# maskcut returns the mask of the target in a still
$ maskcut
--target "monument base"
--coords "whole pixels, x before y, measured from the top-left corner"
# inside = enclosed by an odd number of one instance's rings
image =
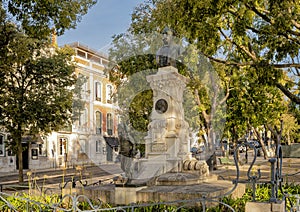
[[[146,186],[134,187],[126,185],[122,186],[117,186],[113,184],[106,185],[85,187],[85,189],[81,191],[91,199],[98,200],[100,199],[103,203],[109,203],[115,205],[127,205],[132,203],[153,202],[167,202],[185,200],[190,200],[203,198],[208,199],[212,198],[215,199],[231,190],[233,185],[231,181],[221,181],[217,180],[213,177],[205,182],[194,184],[189,180],[190,185],[183,185],[187,183],[184,183],[181,185],[160,185]],[[245,190],[245,184],[238,184],[244,189],[235,189],[231,195],[236,198],[244,194],[244,192],[240,192],[240,190]],[[195,202],[190,202],[189,205],[192,206],[196,206],[200,204],[200,200],[195,200]],[[213,206],[209,201],[205,203],[207,207]],[[263,212],[272,211],[270,210],[266,210]],[[180,183],[174,181],[176,184]],[[275,205],[273,205],[274,210],[275,209]]]
[[[274,203],[266,202],[247,202],[245,207],[245,211],[248,212],[285,212],[285,201],[279,201]]]
[[[156,178],[155,185],[193,185],[205,182],[214,181],[218,180],[216,175],[210,175],[209,178],[205,176],[200,176],[194,173],[191,173],[184,172],[180,173],[167,173],[162,175]]]
[[[120,205],[127,205],[131,203],[135,203],[139,201],[138,200],[137,192],[147,187],[129,187],[125,186],[127,187],[115,187],[115,193],[114,191],[115,198],[114,196],[115,204]]]

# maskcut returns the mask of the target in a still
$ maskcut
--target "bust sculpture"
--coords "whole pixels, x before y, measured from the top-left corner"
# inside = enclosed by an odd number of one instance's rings
[[[172,30],[166,27],[163,31],[162,33],[163,35],[163,46],[157,51],[156,56],[156,60],[158,67],[160,67],[171,66],[176,67],[176,60],[178,57],[180,53],[180,49],[178,45],[174,44],[173,39],[174,34]]]

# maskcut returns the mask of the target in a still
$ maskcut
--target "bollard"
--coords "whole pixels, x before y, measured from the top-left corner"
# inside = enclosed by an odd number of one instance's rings
[[[277,190],[277,183],[275,177],[276,179],[275,164],[277,161],[277,159],[275,158],[271,158],[272,159],[269,159],[270,164],[271,162],[271,184],[272,188],[271,189],[271,193],[270,202],[276,202],[277,200],[277,194],[276,196]]]

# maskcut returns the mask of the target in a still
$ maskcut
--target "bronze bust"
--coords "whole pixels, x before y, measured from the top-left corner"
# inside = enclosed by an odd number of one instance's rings
[[[176,60],[178,57],[180,53],[180,49],[178,45],[174,44],[173,40],[173,36],[174,34],[172,30],[166,27],[163,31],[162,33],[163,35],[163,46],[157,51],[156,56],[156,60],[158,67],[162,67],[171,66],[176,67]]]

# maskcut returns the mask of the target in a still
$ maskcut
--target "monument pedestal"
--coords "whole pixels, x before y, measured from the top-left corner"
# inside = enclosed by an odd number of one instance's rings
[[[145,139],[145,158],[137,160],[132,160],[132,163],[128,170],[123,170],[126,172],[130,185],[135,183],[140,185],[151,184],[155,178],[164,174],[169,173],[188,171],[193,172],[199,177],[202,178],[208,176],[208,170],[205,166],[202,170],[194,164],[193,167],[183,167],[187,159],[190,159],[190,150],[188,144],[189,138],[189,126],[184,117],[183,100],[183,95],[188,79],[180,74],[179,74],[177,69],[171,66],[159,68],[156,74],[147,76],[147,80],[150,84],[153,91],[153,107],[148,128],[148,133]],[[189,161],[189,163],[195,163],[195,161]],[[200,167],[200,162],[196,164]]]
[[[131,187],[125,186],[127,187],[115,187],[115,194],[114,192],[115,198],[114,196],[115,203],[117,203],[119,205],[127,205],[131,203],[135,203],[138,202],[137,193],[139,191],[145,188],[146,188],[146,186],[142,187]]]

